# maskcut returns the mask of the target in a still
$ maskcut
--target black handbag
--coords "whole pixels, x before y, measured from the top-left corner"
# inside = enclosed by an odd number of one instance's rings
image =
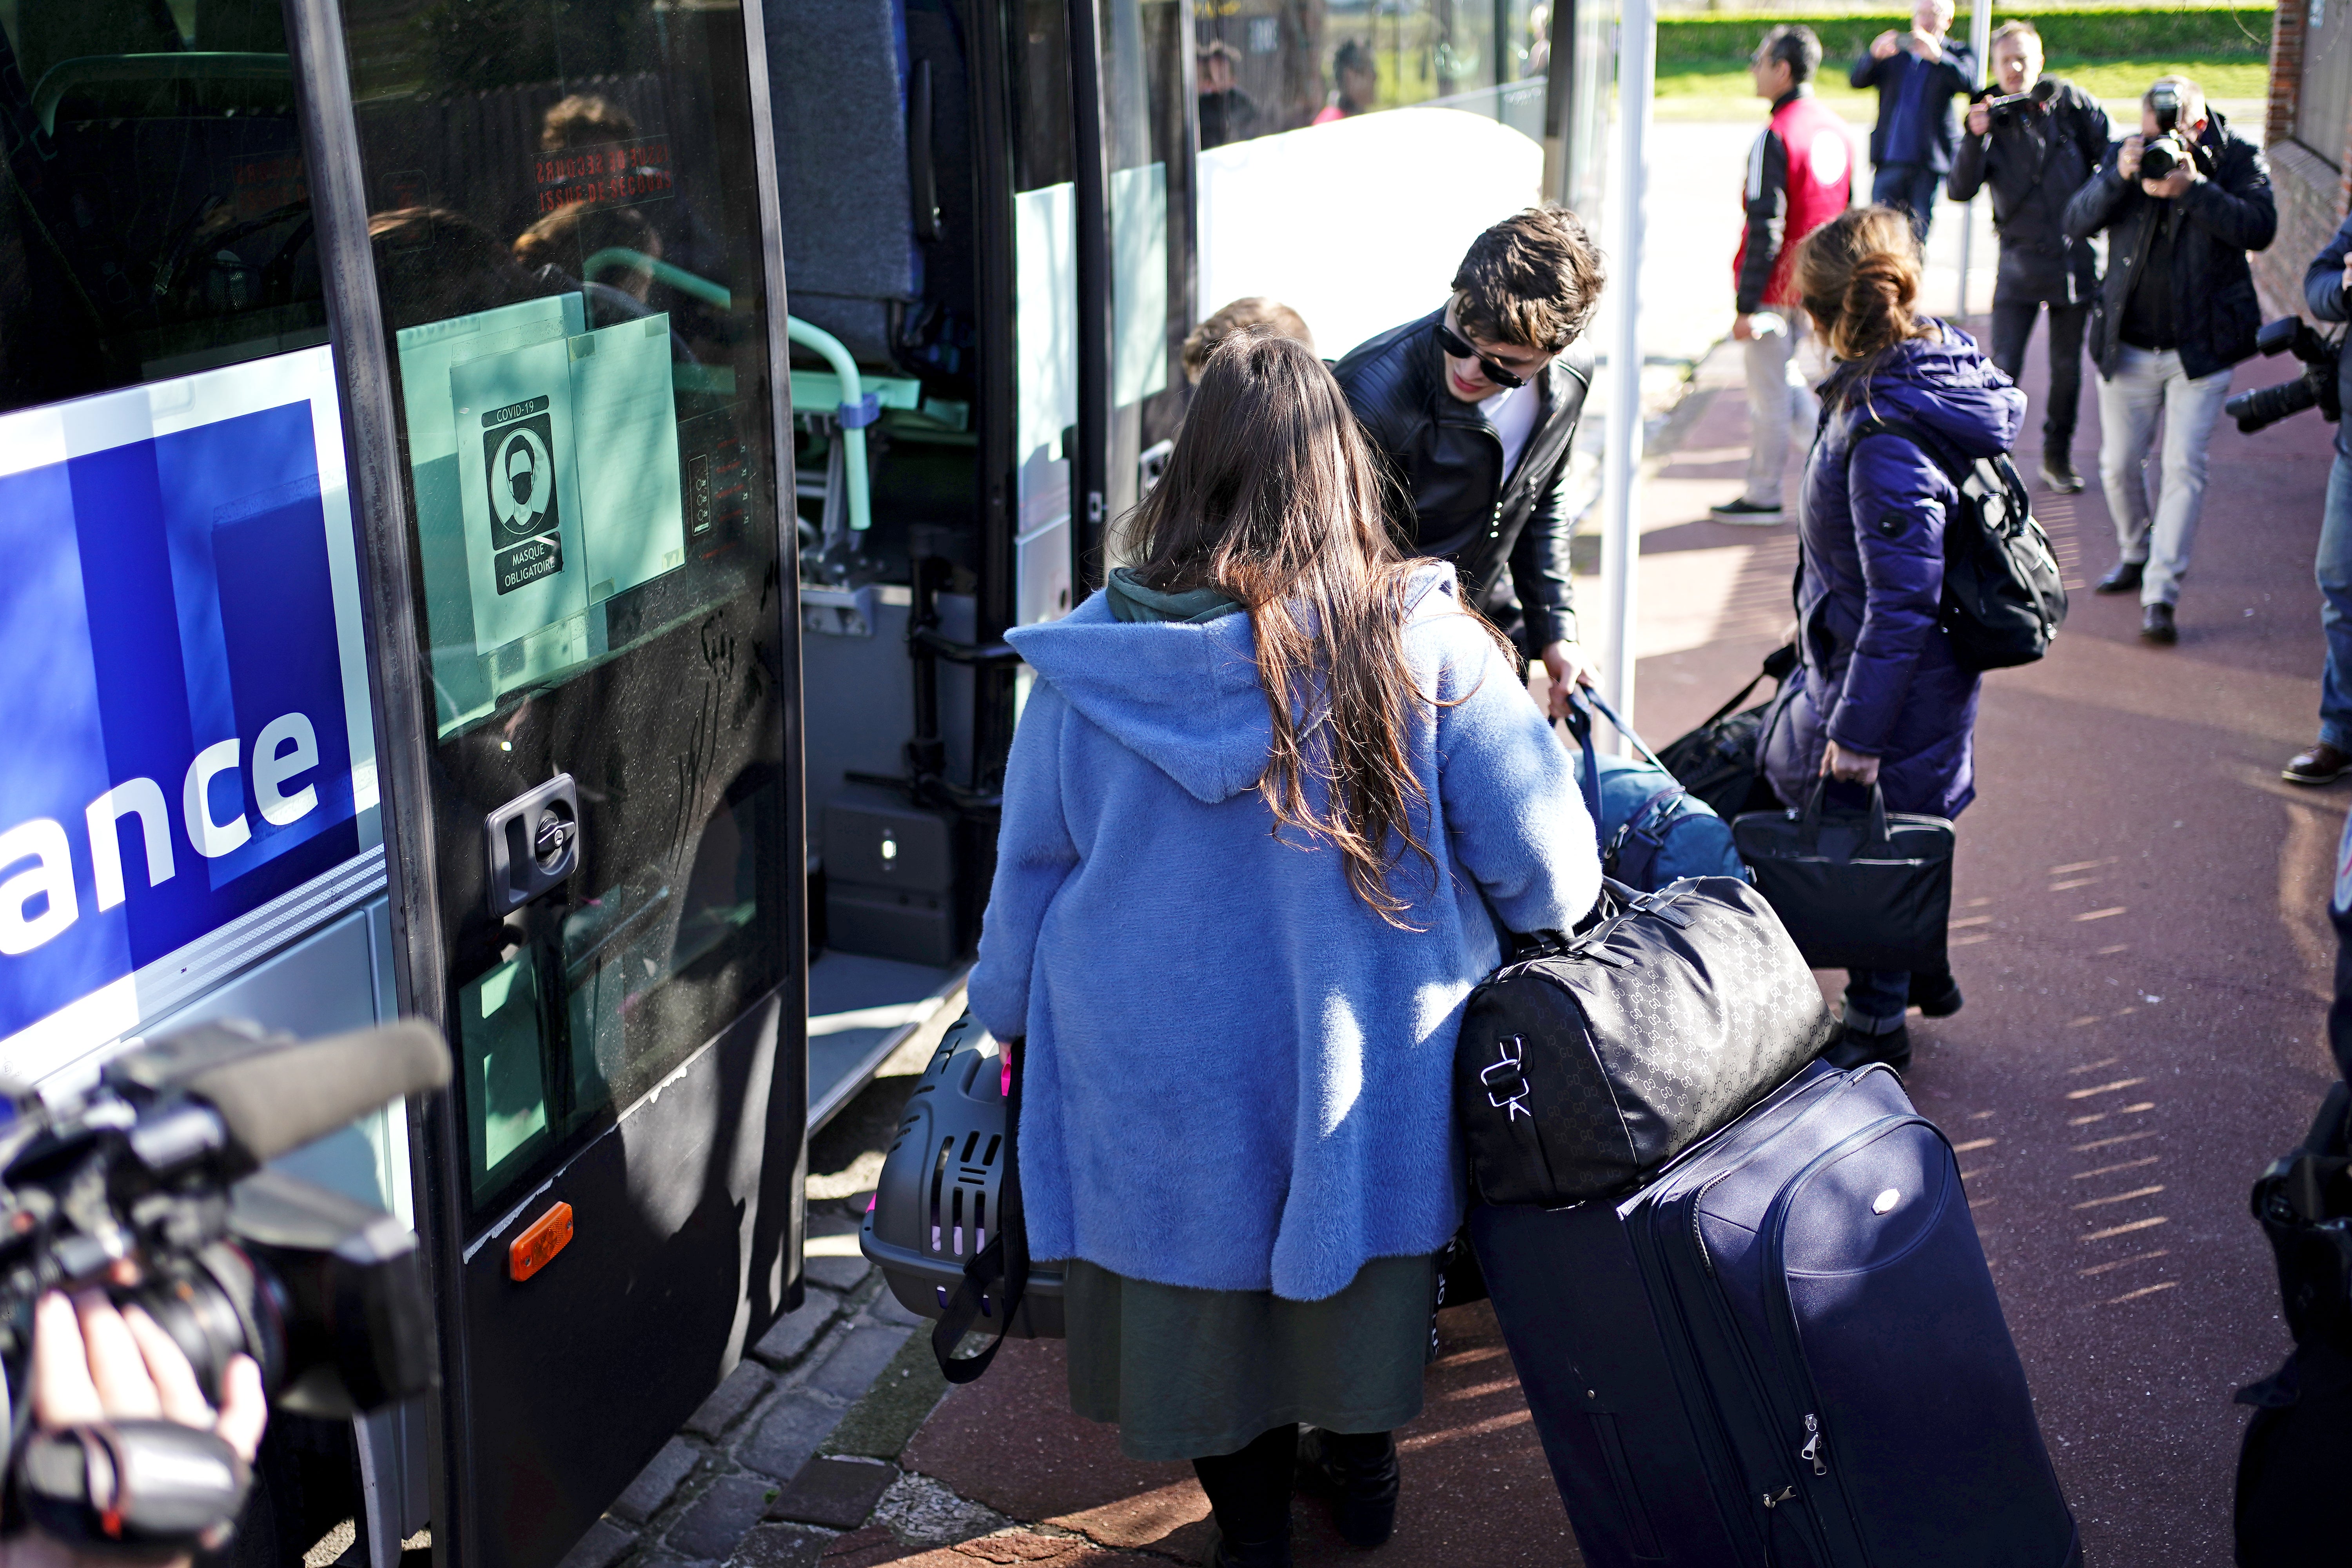
[[[1760,775],[1761,743],[1770,701],[1746,709],[1740,707],[1766,677],[1783,684],[1798,662],[1795,645],[1785,645],[1766,657],[1760,671],[1702,723],[1664,748],[1654,759],[1688,792],[1727,821],[1747,810],[1767,808],[1775,804]]]
[[[1811,968],[1930,972],[1945,970],[1955,834],[1950,820],[1921,815],[1888,814],[1881,787],[1873,784],[1868,809],[1824,807],[1825,777],[1802,808],[1745,813],[1732,823],[1735,841],[1755,880]]]
[[[1557,1206],[1622,1192],[1741,1114],[1816,1058],[1834,1027],[1819,989],[1769,904],[1743,879],[1689,878],[1647,894],[1613,881],[1604,885],[1605,915],[1570,941],[1541,941],[1475,989],[1466,1005],[1454,1060],[1454,1103],[1479,1194],[1486,1203]]]
[[[2347,1116],[2352,1094],[2340,1080],[2330,1090],[2303,1145],[2272,1165],[2252,1189],[2252,1209],[2274,1250],[2284,1315],[2295,1346],[2277,1373],[2236,1392],[2236,1402],[2255,1408],[2242,1440],[2235,1488],[2236,1562],[2243,1568],[2288,1568],[2335,1560],[2352,1529],[2352,1501],[2341,1483],[2352,1468],[2352,1157],[2347,1157]]]

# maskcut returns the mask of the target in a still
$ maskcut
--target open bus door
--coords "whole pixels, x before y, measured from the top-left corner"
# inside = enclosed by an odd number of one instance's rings
[[[457,1072],[419,1128],[420,1215],[436,1282],[442,1353],[434,1551],[444,1562],[537,1567],[555,1562],[798,1291],[803,962],[793,584],[778,533],[782,329],[757,5],[678,7],[636,0],[554,9],[312,0],[292,6],[322,267],[345,382],[378,657],[383,793],[395,816],[391,889],[404,1003],[445,1026]]]
[[[812,1124],[836,1111],[916,1028],[941,1028],[971,956],[992,870],[996,800],[1024,680],[1003,631],[1063,615],[1101,580],[1105,522],[1134,501],[1150,447],[1173,431],[1170,369],[1191,317],[1187,41],[1181,0],[765,0],[785,268],[790,281],[812,909],[816,938],[809,976]]]

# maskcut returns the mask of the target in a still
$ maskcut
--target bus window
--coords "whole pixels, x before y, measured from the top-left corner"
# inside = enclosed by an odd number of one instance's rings
[[[1553,7],[1527,0],[1476,6],[1455,0],[1406,0],[1371,7],[1315,0],[1238,0],[1230,15],[1199,15],[1198,310],[1203,316],[1234,299],[1255,295],[1279,300],[1302,314],[1321,353],[1337,358],[1370,337],[1435,309],[1468,243],[1489,224],[1545,198],[1543,140]]]
[[[560,8],[439,6],[420,15],[404,0],[346,0],[344,16],[383,325],[395,364],[415,567],[437,752],[434,798],[469,1192],[478,1216],[614,1119],[782,979],[787,959],[776,580],[778,568],[768,323],[740,12],[612,0]],[[576,792],[581,870],[557,891],[508,911],[485,898],[484,815],[564,773]]]
[[[325,342],[325,319],[280,10],[272,0],[21,0],[0,10],[0,412],[198,371]]]

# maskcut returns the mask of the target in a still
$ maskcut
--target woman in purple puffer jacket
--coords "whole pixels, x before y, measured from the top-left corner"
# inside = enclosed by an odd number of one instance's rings
[[[1801,806],[1824,775],[1864,800],[1869,784],[1882,785],[1887,810],[1955,816],[1974,796],[1971,746],[1979,677],[1958,665],[1937,624],[1944,561],[1943,531],[1958,495],[1946,470],[1912,438],[1883,431],[1856,434],[1874,418],[1918,426],[1955,462],[2006,452],[2021,431],[2026,398],[1961,330],[1916,312],[1921,267],[1907,218],[1891,208],[1853,209],[1807,236],[1796,267],[1801,297],[1837,365],[1822,388],[1824,415],[1806,467],[1801,499],[1801,567],[1796,589],[1801,666],[1784,688],[1764,741],[1764,772],[1783,802]],[[1915,1002],[1931,1017],[1956,1012],[1962,998],[1948,970],[1936,974],[1853,970],[1845,994],[1844,1035],[1830,1057],[1842,1067],[1883,1059],[1903,1069],[1910,1059],[1906,1009]]]

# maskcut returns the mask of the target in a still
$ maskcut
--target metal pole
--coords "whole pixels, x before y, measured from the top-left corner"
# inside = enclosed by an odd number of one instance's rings
[[[1637,603],[1640,469],[1643,449],[1642,369],[1640,308],[1646,181],[1646,149],[1654,80],[1654,0],[1623,0],[1621,12],[1618,66],[1619,159],[1609,203],[1610,267],[1615,296],[1610,349],[1610,391],[1605,437],[1602,586],[1608,640],[1603,684],[1627,723],[1635,722],[1634,607]],[[1621,736],[1615,742],[1622,755],[1627,744]]]
[[[1992,23],[1992,0],[1974,0],[1971,17],[1970,44],[1979,84],[1990,79],[1989,47]],[[1957,308],[1956,315],[1963,319],[1967,316],[1976,199],[1973,195],[1963,206]]]

